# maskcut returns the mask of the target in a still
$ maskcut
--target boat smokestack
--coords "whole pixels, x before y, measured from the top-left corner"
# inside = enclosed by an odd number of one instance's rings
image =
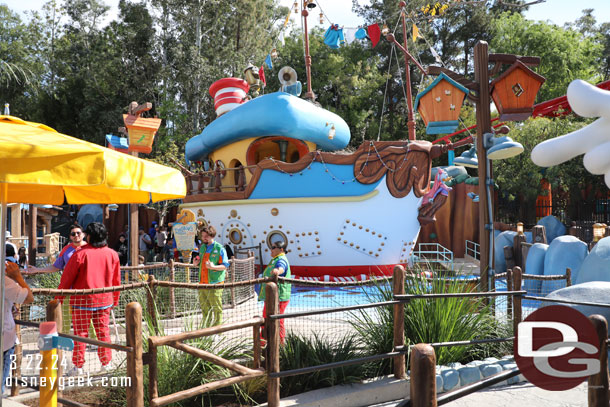
[[[247,93],[249,90],[249,86],[247,82],[240,78],[223,78],[213,83],[209,89],[209,93],[214,99],[214,107],[218,117],[245,102]]]

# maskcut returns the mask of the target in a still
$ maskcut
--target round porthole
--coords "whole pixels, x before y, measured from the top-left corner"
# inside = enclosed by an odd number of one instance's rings
[[[242,233],[239,229],[235,228],[234,228],[229,231],[229,239],[232,243],[236,245],[241,243],[243,241],[243,237]]]
[[[274,231],[268,233],[267,236],[266,242],[268,247],[270,248],[272,247],[274,243],[281,241],[287,246],[288,241],[287,237],[283,232],[278,230],[274,230]]]

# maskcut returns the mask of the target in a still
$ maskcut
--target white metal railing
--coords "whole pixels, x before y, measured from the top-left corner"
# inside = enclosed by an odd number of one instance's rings
[[[413,252],[413,258],[414,262],[419,262],[436,263],[441,265],[448,269],[453,270],[453,252],[438,243],[419,243],[418,249]]]
[[[465,255],[470,257],[476,260],[480,260],[480,245],[474,241],[466,240],[465,243]]]

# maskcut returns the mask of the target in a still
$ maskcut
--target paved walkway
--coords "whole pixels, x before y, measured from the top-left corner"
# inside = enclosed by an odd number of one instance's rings
[[[556,407],[587,407],[587,383],[585,382],[573,389],[565,391],[547,391],[534,386],[529,383],[524,383],[510,386],[496,387],[483,391],[477,392],[452,402],[446,404],[446,406],[453,407],[514,407],[533,406]],[[387,403],[377,404],[369,407],[395,407],[398,402],[389,402]]]
[[[536,406],[563,407],[576,407],[587,406],[587,383],[585,382],[573,389],[565,391],[547,391],[534,386],[529,383],[524,383],[506,387],[494,388],[472,394],[463,398],[447,404],[447,406],[454,407],[475,407],[480,406],[509,407]]]

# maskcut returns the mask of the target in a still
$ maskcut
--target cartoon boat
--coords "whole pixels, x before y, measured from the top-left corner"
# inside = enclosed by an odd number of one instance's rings
[[[200,133],[187,142],[185,152],[188,160],[201,163],[211,171],[188,175],[188,193],[180,208],[192,210],[200,224],[212,225],[219,231],[216,240],[237,250],[262,245],[259,263],[269,263],[272,243],[279,240],[286,241],[292,273],[300,278],[333,280],[366,279],[373,275],[389,275],[396,264],[408,263],[422,224],[434,220],[434,212],[442,203],[443,194],[437,192],[424,200],[424,195],[429,191],[431,160],[445,152],[443,146],[435,146],[426,141],[364,142],[356,151],[349,153],[342,150],[349,144],[350,134],[348,125],[339,116],[308,101],[284,92],[270,93],[245,102],[248,84],[239,78],[224,78],[209,87],[219,116]]]

